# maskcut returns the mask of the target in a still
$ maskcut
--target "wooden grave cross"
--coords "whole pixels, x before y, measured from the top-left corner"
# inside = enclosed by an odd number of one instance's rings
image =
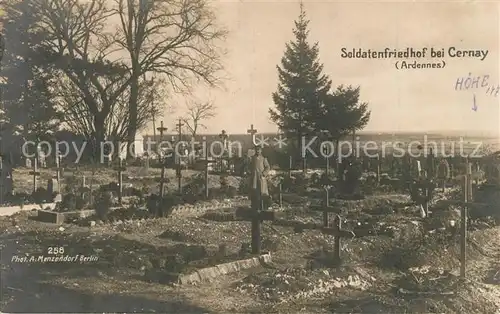
[[[328,228],[329,226],[329,213],[333,213],[340,214],[341,210],[337,207],[330,206],[329,199],[329,186],[325,186],[324,188],[325,194],[325,198],[323,204],[319,205],[311,205],[309,208],[313,211],[318,211],[323,213],[323,227]]]
[[[181,193],[182,191],[182,173],[181,158],[181,154],[180,154],[178,145],[176,145],[175,150],[175,154],[178,158],[177,157],[176,172],[176,176],[178,180],[178,192]],[[178,123],[176,124],[178,132],[179,139],[179,143],[181,142],[182,138],[182,127],[184,124],[182,123],[182,119],[179,119]]]
[[[326,176],[328,176],[330,172],[330,157],[332,152],[331,152],[329,147],[328,145],[324,145],[322,148],[322,152],[325,160],[325,172]]]
[[[283,182],[280,182],[278,186],[279,192],[279,207],[280,209],[283,208]]]
[[[149,176],[150,162],[150,156],[148,151],[144,153],[143,156],[145,158],[144,161],[144,172],[145,176]]]
[[[208,165],[212,163],[216,163],[218,161],[208,159],[208,148],[206,144],[205,146],[205,150],[204,154],[205,154],[204,158],[198,160],[201,161],[203,163],[204,167],[204,171],[205,187],[205,198],[208,199]]]
[[[437,166],[436,173],[437,177],[441,184],[443,193],[445,192],[446,182],[451,176],[451,172],[449,164],[447,160],[446,159],[442,159]]]
[[[255,134],[258,132],[256,131],[258,130],[254,129],[254,125],[252,123],[250,129],[247,130],[247,133],[251,135],[252,143],[255,147],[257,145],[255,139]]]
[[[40,172],[38,170],[38,161],[37,157],[34,157],[33,168],[33,169],[29,174],[33,176],[33,193],[36,192],[37,188],[37,177],[40,176]]]
[[[225,130],[224,131],[223,129],[219,135],[223,143],[222,150],[220,158],[220,171],[221,173],[225,173],[224,160],[227,160],[224,155],[228,148],[227,146],[227,142],[228,136]]]
[[[126,167],[123,164],[123,159],[121,158],[119,158],[119,164],[115,169],[118,173],[118,183],[119,187],[118,194],[119,204],[122,205],[123,193],[123,172],[126,171]]]
[[[355,233],[353,231],[342,229],[342,220],[340,215],[336,215],[334,219],[333,227],[323,227],[321,230],[323,234],[334,236],[334,258],[335,262],[340,262],[341,244],[341,239],[344,238],[352,239],[355,237]]]
[[[463,176],[462,188],[463,192],[463,201],[455,200],[447,200],[443,201],[443,204],[450,205],[454,205],[461,206],[461,215],[460,238],[460,245],[461,249],[460,254],[460,262],[461,264],[460,275],[462,279],[466,279],[467,251],[467,235],[468,213],[468,207],[487,207],[492,205],[483,203],[473,202],[471,189],[472,187],[472,181],[471,168],[468,162],[466,166],[467,174]]]
[[[60,154],[59,150],[56,150],[55,152],[56,170],[56,178],[58,185],[58,193],[61,194],[62,189],[61,184],[62,184],[61,180],[63,173],[61,165],[62,160],[62,156]]]
[[[450,171],[450,178],[453,179],[455,178],[455,166],[454,161],[455,161],[453,157],[452,156],[448,156],[447,159],[449,165]]]
[[[263,210],[263,201],[262,194],[259,195],[260,202],[257,204],[251,204],[258,207],[251,207],[251,246],[252,254],[261,254],[261,222],[266,221],[275,221],[277,217],[276,216],[276,212],[271,210]]]
[[[91,191],[86,182],[86,176],[84,175],[82,175],[82,184],[80,188],[79,187],[80,196],[84,199],[88,199],[90,203],[91,201]],[[93,178],[91,176],[91,184],[93,180],[92,180]]]
[[[376,179],[377,185],[380,185],[381,173],[381,158],[379,152],[376,157]]]
[[[165,174],[165,170],[166,164],[165,166],[166,160],[166,158],[163,151],[160,156],[160,147],[157,147],[158,154],[160,157],[161,169],[159,193],[160,195],[160,199],[163,200],[164,192],[164,185],[166,182]],[[161,126],[156,129],[160,132],[160,142],[163,141],[163,135],[167,130],[166,126],[165,128],[162,120],[160,124],[160,125]]]
[[[427,163],[426,167],[427,173],[429,177],[434,177],[436,169],[435,168],[435,157],[432,148],[429,148],[429,153],[427,157]]]

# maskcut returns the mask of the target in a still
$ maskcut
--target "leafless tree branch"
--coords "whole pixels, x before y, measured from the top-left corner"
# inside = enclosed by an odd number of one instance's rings
[[[213,118],[216,116],[216,106],[211,102],[201,102],[196,101],[192,102],[187,102],[186,105],[187,109],[187,113],[185,117],[181,118],[185,125],[186,130],[190,133],[193,138],[195,137],[197,133],[200,128],[206,129],[206,126],[203,122]]]

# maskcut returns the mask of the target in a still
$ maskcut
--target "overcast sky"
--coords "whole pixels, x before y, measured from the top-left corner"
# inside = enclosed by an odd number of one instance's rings
[[[447,131],[474,130],[499,134],[500,122],[499,97],[488,96],[485,88],[463,91],[455,91],[455,84],[458,78],[466,76],[471,72],[473,76],[490,75],[489,83],[495,87],[499,86],[499,19],[500,5],[492,2],[454,3],[442,1],[438,3],[390,2],[365,1],[361,2],[304,1],[309,22],[310,42],[319,41],[320,59],[324,66],[324,71],[333,81],[333,85],[348,84],[361,85],[361,101],[368,102],[372,115],[365,131]],[[213,100],[219,108],[217,117],[207,122],[207,132],[214,133],[224,129],[229,133],[245,133],[251,123],[261,132],[273,132],[277,128],[269,119],[268,109],[274,106],[271,95],[278,85],[276,67],[283,55],[286,42],[293,39],[292,28],[300,10],[298,1],[219,1],[213,4],[220,23],[226,27],[230,32],[225,44],[228,52],[224,62],[229,80],[225,82],[225,89],[197,88],[195,95],[200,100]],[[409,47],[416,49],[431,48],[448,50],[451,46],[466,50],[488,50],[488,56],[482,61],[477,58],[461,58],[411,59],[420,62],[446,62],[445,69],[419,69],[397,70],[394,65],[397,59],[341,59],[341,49],[405,49]],[[171,127],[178,116],[183,114],[184,97],[178,96],[168,102],[176,103],[179,109],[173,114],[166,114],[164,119],[167,126]],[[472,110],[474,93],[476,98],[477,110]]]
[[[310,23],[310,42],[319,41],[321,60],[324,64],[325,73],[331,77],[334,85],[349,84],[361,86],[361,100],[368,102],[373,115],[365,130],[376,131],[476,130],[487,132],[499,132],[499,97],[487,96],[485,88],[474,91],[454,91],[457,78],[465,76],[470,72],[475,76],[490,74],[490,84],[498,87],[499,57],[499,5],[494,3],[412,3],[364,2],[360,3],[320,2],[305,1],[305,7]],[[293,20],[299,15],[299,3],[294,1],[280,2],[221,1],[214,4],[220,20],[230,31],[226,44],[229,51],[225,61],[230,80],[226,82],[226,90],[208,90],[200,87],[196,97],[213,99],[219,108],[218,116],[207,123],[209,133],[224,129],[231,133],[244,133],[251,123],[260,131],[275,131],[276,127],[269,119],[268,108],[274,106],[271,96],[278,84],[276,66],[282,57],[286,41],[292,39]],[[460,49],[489,50],[485,61],[474,58],[437,58],[436,62],[445,60],[446,64],[444,69],[397,70],[394,65],[396,59],[377,60],[341,59],[341,48],[383,49],[388,48],[404,49],[409,46],[419,50],[424,47],[448,50],[451,45]],[[477,111],[472,111],[473,93],[476,94]],[[166,118],[167,124],[173,124],[172,120]],[[174,116],[182,114],[180,109]]]

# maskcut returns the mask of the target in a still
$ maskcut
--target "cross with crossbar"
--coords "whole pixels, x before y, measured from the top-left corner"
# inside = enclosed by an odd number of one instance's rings
[[[122,204],[123,192],[123,172],[126,171],[126,167],[123,166],[123,162],[122,158],[119,158],[119,164],[115,169],[118,173],[118,183],[119,187],[118,192],[119,203],[120,205]]]
[[[251,241],[252,254],[261,254],[261,222],[266,221],[275,221],[277,218],[277,214],[275,211],[267,210],[258,210],[252,209],[251,218],[251,237],[252,243]]]
[[[331,235],[334,236],[334,261],[338,263],[340,262],[341,240],[343,238],[349,238],[351,239],[355,237],[354,231],[346,230],[342,229],[342,221],[340,216],[336,215],[334,220],[333,227],[323,227],[321,230],[323,234]]]
[[[462,188],[463,194],[463,201],[455,200],[447,200],[441,203],[448,205],[456,205],[461,206],[461,215],[460,238],[461,249],[460,256],[461,267],[460,274],[463,280],[466,276],[467,250],[466,246],[467,242],[467,235],[468,213],[468,207],[484,207],[493,206],[490,204],[480,203],[472,201],[472,179],[471,168],[469,163],[467,163],[467,174],[463,176]]]
[[[163,200],[164,192],[164,185],[167,181],[165,177],[165,160],[167,159],[162,156],[160,160],[162,165],[161,171],[160,182],[160,190],[159,192],[161,200]],[[163,141],[163,135],[167,130],[166,126],[165,128],[162,120],[160,123],[160,127],[156,129],[160,132],[160,141]],[[159,155],[160,154],[160,150],[159,152],[160,147],[158,145],[157,147],[157,151]]]
[[[312,205],[309,207],[312,211],[316,211],[323,212],[323,226],[325,227],[329,227],[329,216],[328,218],[329,213],[333,213],[340,214],[340,208],[331,206],[329,202],[329,187],[325,185],[324,189],[325,193],[325,198],[323,204],[319,205]]]
[[[33,193],[36,192],[37,188],[37,177],[40,176],[40,172],[38,170],[38,160],[35,156],[33,164],[33,170],[28,173],[33,176]]]
[[[178,192],[181,193],[182,191],[182,174],[181,155],[179,151],[178,152],[179,148],[176,146],[175,152],[174,152],[177,156],[176,172],[176,176],[178,180]],[[180,143],[182,140],[182,126],[184,125],[181,118],[179,118],[177,125],[176,123],[178,133],[179,141]]]
[[[255,147],[257,144],[255,138],[255,133],[256,135],[257,131],[258,130],[254,129],[254,125],[252,123],[250,129],[247,130],[247,133],[251,135],[252,139],[252,143]]]

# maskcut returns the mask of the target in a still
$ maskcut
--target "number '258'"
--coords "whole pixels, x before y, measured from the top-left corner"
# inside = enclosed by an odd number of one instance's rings
[[[48,247],[48,251],[47,249],[48,254],[57,255],[64,254],[64,247]]]

